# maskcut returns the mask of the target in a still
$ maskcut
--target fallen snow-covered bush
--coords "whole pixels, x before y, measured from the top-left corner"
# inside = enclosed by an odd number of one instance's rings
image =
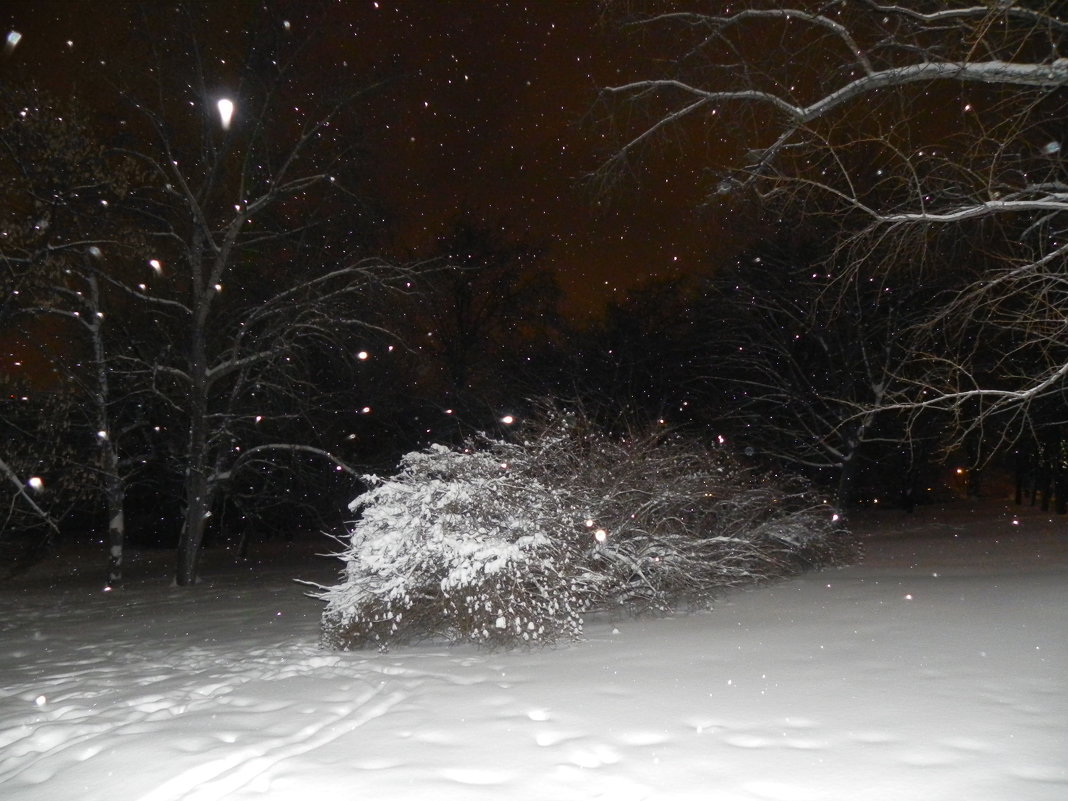
[[[853,543],[832,510],[796,479],[755,473],[736,462],[727,452],[680,437],[655,433],[612,437],[573,415],[551,414],[517,443],[489,440],[457,450],[438,445],[404,456],[398,473],[390,478],[368,477],[372,487],[349,507],[359,514],[341,558],[345,564],[342,584],[324,590],[323,641],[328,647],[349,648],[435,637],[507,646],[581,637],[583,613],[592,609],[667,610],[679,604],[705,604],[723,588],[780,577],[850,558]]]

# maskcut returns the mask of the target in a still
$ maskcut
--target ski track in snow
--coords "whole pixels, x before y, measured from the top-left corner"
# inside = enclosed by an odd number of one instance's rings
[[[808,801],[932,799],[950,801],[1064,801],[1068,790],[1068,521],[1008,510],[939,517],[920,530],[895,532],[896,517],[876,526],[866,564],[729,594],[710,612],[659,619],[590,621],[586,642],[554,649],[499,653],[428,644],[377,652],[333,653],[317,649],[319,603],[278,572],[219,577],[194,590],[173,590],[161,579],[145,579],[120,593],[104,594],[78,582],[53,588],[27,580],[0,586],[0,796],[7,801],[220,801],[224,799],[295,800],[326,792],[385,799],[655,800]]]

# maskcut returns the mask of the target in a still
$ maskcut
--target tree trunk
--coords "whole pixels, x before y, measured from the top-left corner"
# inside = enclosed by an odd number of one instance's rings
[[[108,520],[107,546],[108,550],[106,587],[111,588],[121,586],[125,538],[125,522],[124,509],[125,487],[120,473],[117,436],[112,430],[109,406],[111,395],[108,355],[104,335],[101,294],[98,278],[90,271],[87,278],[91,308],[95,311],[88,323],[92,342],[96,374],[94,393],[106,507]]]
[[[108,565],[106,587],[113,588],[121,586],[123,580],[122,571],[124,556],[125,530],[124,503],[125,489],[118,475],[114,450],[109,448],[106,481],[106,498],[108,521]]]
[[[203,542],[206,520],[210,508],[209,485],[207,470],[209,445],[208,426],[208,387],[206,343],[207,331],[206,322],[208,305],[203,296],[194,314],[194,323],[191,328],[190,357],[189,437],[186,474],[184,483],[185,513],[178,546],[176,585],[189,586],[196,583],[200,550]]]
[[[855,449],[841,464],[836,495],[837,505],[844,510],[852,506],[855,501],[858,466]]]
[[[186,506],[184,518],[178,545],[178,559],[176,580],[177,586],[190,586],[197,581],[200,548],[203,540],[208,509],[207,496],[207,488],[203,469],[191,467],[185,484]]]
[[[837,505],[844,510],[852,506],[856,500],[856,486],[860,467],[859,452],[867,429],[872,419],[872,414],[867,414],[852,435],[847,436],[841,462],[836,497]]]

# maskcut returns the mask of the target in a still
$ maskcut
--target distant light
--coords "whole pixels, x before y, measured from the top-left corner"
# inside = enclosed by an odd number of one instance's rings
[[[230,99],[223,98],[218,101],[217,105],[220,116],[222,126],[224,130],[228,130],[234,113],[234,104]]]
[[[597,529],[594,533],[594,537],[597,542],[602,543],[606,542],[607,536],[607,532],[603,529]]]
[[[35,476],[30,478],[27,482],[30,488],[36,491],[41,491],[44,486],[44,481],[39,477]]]
[[[108,439],[108,432],[105,430],[100,430],[96,432],[97,438],[103,441]]]
[[[158,273],[162,273],[162,266],[161,262],[157,259],[153,258],[148,261],[149,266]]]
[[[514,416],[510,415],[504,415],[499,421],[505,425],[512,425],[515,421]]]
[[[44,706],[47,702],[47,698],[43,695],[40,695],[35,698],[35,702],[36,706],[40,707]]]
[[[367,360],[369,357],[369,353],[366,351],[359,351],[356,355],[359,360]]]

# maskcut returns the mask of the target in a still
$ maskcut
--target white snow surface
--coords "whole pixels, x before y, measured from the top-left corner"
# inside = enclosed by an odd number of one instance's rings
[[[725,595],[711,611],[638,620],[596,617],[586,622],[587,641],[551,649],[487,652],[465,645],[424,644],[380,652],[327,653],[316,646],[321,605],[293,577],[332,582],[341,563],[302,556],[298,548],[240,569],[209,560],[202,585],[188,590],[169,586],[170,554],[130,559],[128,589],[104,594],[87,572],[102,573],[103,555],[74,554],[0,586],[0,797],[8,801],[183,801],[333,798],[448,800],[711,799],[718,801],[903,801],[1061,801],[1068,798],[1068,520],[1005,504],[957,505],[858,517],[868,550],[863,564]]]

